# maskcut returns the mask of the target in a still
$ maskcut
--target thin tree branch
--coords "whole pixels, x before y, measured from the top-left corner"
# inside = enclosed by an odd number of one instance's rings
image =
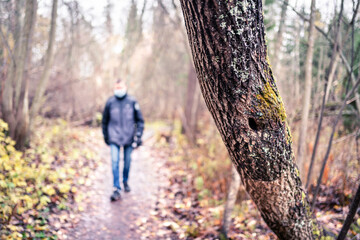
[[[355,82],[355,76],[351,72],[351,68],[349,63],[344,54],[340,45],[339,45],[337,50],[339,51],[340,55],[341,58],[347,70],[350,75],[350,78],[354,86]],[[315,25],[315,28],[328,40],[331,45],[335,45],[334,44],[335,41],[328,36],[321,28]],[[295,8],[289,5],[290,8],[301,18],[305,21],[309,21],[309,19],[302,14],[298,12]],[[359,113],[360,111],[360,100],[357,100],[356,103],[357,109]],[[353,18],[356,17],[357,11],[354,13]],[[358,3],[357,8],[358,9],[359,5]],[[354,94],[358,95],[357,93]]]
[[[353,15],[352,19],[349,24],[352,25],[354,25],[356,18],[359,8],[360,4],[360,0],[358,0],[357,3],[356,7],[353,9],[354,14]]]
[[[289,4],[288,5],[293,11],[294,12],[303,20],[308,22],[311,20],[305,16],[301,13],[296,10],[295,7],[294,7]],[[323,30],[315,24],[315,29],[321,33],[321,34],[325,36],[326,39],[330,40],[328,36],[328,34],[326,34],[324,30]],[[281,1],[284,2],[285,2],[285,0]]]
[[[359,128],[357,133],[356,140],[356,153],[358,154],[356,154],[358,162],[359,164],[360,162],[360,145],[359,147],[360,143],[359,145],[360,133],[360,128]]]
[[[146,6],[147,4],[147,0],[144,0],[143,5],[139,19],[142,21],[144,13],[145,13]]]
[[[350,209],[343,226],[338,236],[337,240],[344,240],[356,213],[358,207],[360,202],[360,183],[357,190],[357,191],[353,200],[351,204]]]
[[[321,167],[320,175],[317,182],[317,186],[315,192],[313,196],[312,207],[311,205],[313,211],[315,205],[317,196],[319,191],[320,185],[324,171],[330,152],[332,145],[333,139],[336,129],[336,127],[338,123],[342,117],[342,113],[346,106],[347,106],[347,102],[349,99],[355,92],[359,86],[360,84],[360,74],[355,84],[352,89],[346,96],[344,100],[340,110],[336,119],[333,125],[332,133],[331,134],[327,149],[325,156],[323,160],[322,169]]]
[[[337,21],[335,28],[336,32],[335,33],[335,42],[333,46],[333,54],[332,54],[328,70],[327,70],[325,78],[325,87],[324,92],[321,109],[319,120],[316,137],[309,167],[305,186],[307,190],[309,185],[311,176],[312,174],[312,168],[315,161],[315,158],[317,150],[321,130],[324,111],[328,93],[331,86],[332,78],[335,76],[330,76],[335,67],[335,64],[338,53],[338,43],[342,13],[343,15],[344,0],[342,0],[341,3],[341,8]]]
[[[353,17],[351,23],[350,21],[351,33],[351,68],[350,72],[352,73],[353,72],[354,62],[354,41],[355,25],[355,21],[354,21],[356,17],[360,1],[358,1],[357,5],[354,9],[354,0],[353,3]],[[348,92],[351,80],[351,78],[349,78],[346,84],[346,93]]]

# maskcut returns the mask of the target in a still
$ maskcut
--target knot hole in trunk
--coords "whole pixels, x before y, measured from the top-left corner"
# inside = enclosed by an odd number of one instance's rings
[[[258,125],[255,120],[254,118],[249,118],[248,120],[250,128],[255,131],[258,131]]]

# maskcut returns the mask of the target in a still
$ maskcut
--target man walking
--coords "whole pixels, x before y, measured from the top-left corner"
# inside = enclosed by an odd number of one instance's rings
[[[137,101],[131,96],[127,94],[127,87],[124,81],[118,80],[114,88],[114,95],[107,100],[103,114],[102,123],[102,129],[105,143],[110,146],[111,152],[113,179],[113,183],[114,191],[110,198],[112,202],[120,199],[120,189],[121,191],[119,175],[119,156],[120,148],[123,147],[124,156],[123,183],[125,192],[129,192],[130,188],[128,184],[129,173],[131,160],[131,153],[133,149],[141,145],[141,138],[144,127],[144,120]]]

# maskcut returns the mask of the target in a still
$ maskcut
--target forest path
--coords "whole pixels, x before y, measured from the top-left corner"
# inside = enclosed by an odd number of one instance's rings
[[[109,147],[104,144],[99,147],[99,153],[101,158],[101,162],[92,177],[92,185],[89,189],[86,195],[89,196],[85,201],[87,206],[81,216],[79,222],[70,235],[70,239],[82,239],[87,240],[96,239],[109,239],[113,240],[140,239],[140,235],[136,232],[138,219],[148,219],[151,210],[155,207],[160,187],[167,181],[161,173],[163,168],[164,159],[157,157],[158,155],[152,147],[154,143],[151,138],[151,131],[145,131],[144,135],[144,139],[150,138],[140,148],[133,150],[129,178],[129,185],[132,191],[126,194],[122,189],[120,201],[110,202],[110,196],[113,190],[112,185],[113,178],[111,168],[110,151]],[[121,151],[120,166],[120,177],[122,174],[123,160]]]

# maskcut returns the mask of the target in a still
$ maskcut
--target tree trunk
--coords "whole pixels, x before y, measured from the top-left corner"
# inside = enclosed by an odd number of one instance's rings
[[[137,1],[132,0],[131,3],[130,9],[127,20],[125,34],[125,46],[122,51],[120,58],[121,66],[121,74],[125,79],[129,78],[129,60],[133,55],[137,46],[141,40],[143,35],[143,17],[147,1],[143,1],[143,7],[140,14],[138,14],[138,10]]]
[[[286,116],[283,104],[278,92],[273,75],[268,63],[263,20],[261,1],[250,0],[245,1],[181,0],[182,7],[194,61],[202,93],[227,148],[232,161],[235,165],[249,194],[257,206],[264,220],[280,239],[318,239],[321,234],[316,222],[312,217],[305,191],[302,186],[298,171],[294,161],[290,131],[286,122]]]
[[[14,33],[14,38],[15,44],[14,51],[14,61],[12,61],[10,67],[9,72],[5,81],[4,86],[2,98],[2,116],[9,125],[9,132],[10,136],[14,137],[15,133],[15,121],[14,102],[14,97],[15,77],[16,71],[19,66],[18,61],[21,47],[20,44],[22,43],[21,38],[21,28],[22,24],[21,13],[23,9],[23,2],[24,1],[20,0],[15,2]]]
[[[312,0],[311,5],[311,9],[309,29],[308,40],[308,47],[306,56],[305,67],[305,80],[303,104],[301,125],[299,135],[297,157],[297,161],[300,173],[303,178],[304,170],[304,159],[306,156],[306,148],[307,130],[311,98],[312,74],[313,53],[314,49],[314,39],[315,23],[314,25],[315,17],[315,0]]]
[[[241,181],[240,183],[240,178],[235,167],[235,165],[232,165],[231,180],[227,195],[227,197],[224,210],[224,214],[222,222],[222,228],[221,230],[223,234],[227,237],[227,233],[229,229],[231,222],[231,215],[233,211],[236,201],[237,195],[239,188]]]
[[[274,62],[274,69],[275,73],[278,73],[279,69],[279,65],[281,58],[281,50],[283,35],[285,25],[286,17],[286,13],[288,4],[288,0],[284,0],[282,4],[281,11],[280,19],[279,23],[279,27],[278,31],[276,35],[276,40],[274,50],[274,57],[275,55]]]
[[[321,89],[322,83],[323,70],[324,60],[324,46],[320,46],[320,50],[318,59],[317,70],[317,75],[315,81],[315,86],[313,91],[314,93],[314,100],[313,98],[314,103],[313,105],[314,117],[317,113],[317,111],[321,106],[321,97],[322,87]]]
[[[299,21],[297,21],[294,23],[295,27],[295,57],[294,62],[295,60],[294,82],[295,80],[294,87],[294,95],[297,103],[298,100],[299,102],[300,90],[300,48],[300,26]],[[296,113],[298,109],[296,107],[295,112]]]
[[[196,101],[196,94],[197,82],[196,73],[192,62],[190,62],[189,65],[188,79],[187,86],[186,97],[184,109],[185,109],[184,113],[183,124],[182,122],[183,127],[182,128],[189,141],[193,144],[195,143],[196,120],[194,119],[196,116],[196,111],[194,111],[196,107],[197,102]]]
[[[27,0],[25,4],[25,15],[22,28],[21,23],[20,11],[21,13],[22,1],[17,1],[16,10],[15,39],[16,46],[15,55],[15,64],[12,64],[10,72],[6,80],[2,104],[2,108],[4,119],[9,125],[10,135],[16,142],[16,146],[19,150],[24,146],[27,136],[29,120],[28,87],[28,82],[27,78],[24,78],[27,60],[29,61],[28,57],[31,47],[31,40],[33,33],[34,26],[36,18],[37,4],[37,0]]]
[[[53,0],[52,12],[51,17],[51,24],[49,34],[49,38],[48,45],[45,57],[45,65],[34,97],[30,111],[30,127],[31,127],[33,120],[33,119],[38,113],[43,101],[42,101],[49,77],[52,64],[53,60],[53,52],[55,37],[56,29],[57,7],[58,0]]]
[[[338,51],[336,51],[334,52],[335,56],[335,59],[332,67],[329,74],[328,79],[328,83],[327,81],[328,87],[326,88],[325,99],[325,103],[327,103],[329,98],[330,92],[334,81],[335,75],[335,74],[339,60],[340,59]]]

